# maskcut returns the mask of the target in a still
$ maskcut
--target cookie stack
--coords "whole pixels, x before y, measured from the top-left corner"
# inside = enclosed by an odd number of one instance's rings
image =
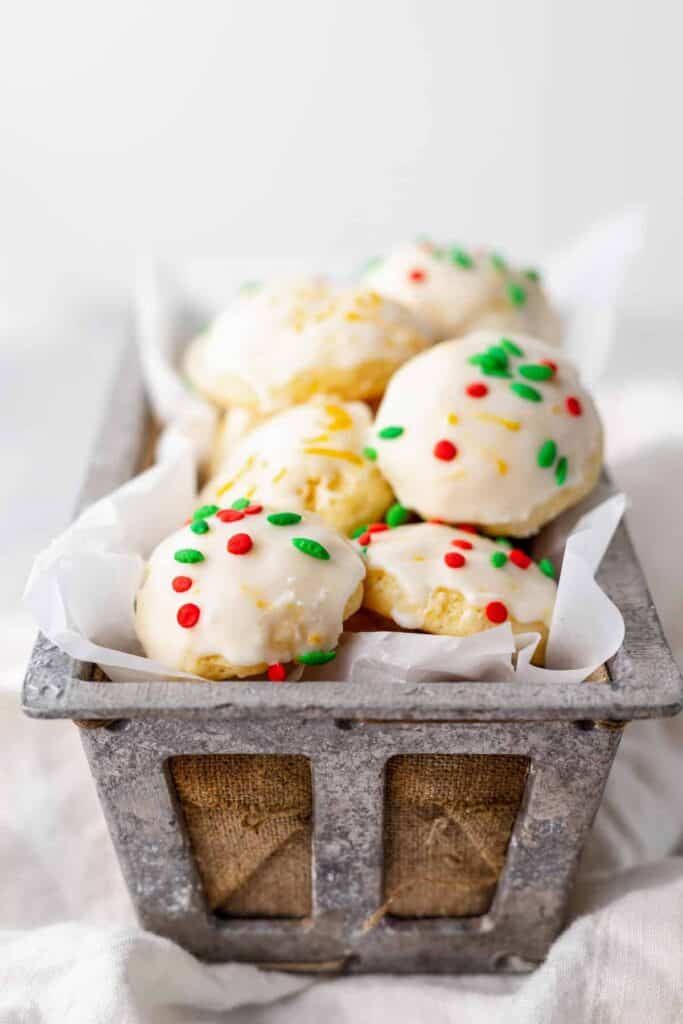
[[[367,269],[359,287],[339,287],[317,278],[280,281],[243,292],[187,350],[184,369],[193,386],[226,413],[216,440],[212,475],[201,491],[193,518],[153,551],[136,599],[136,627],[146,654],[167,666],[215,680],[267,675],[272,681],[284,681],[291,665],[331,662],[345,621],[363,606],[363,626],[465,636],[509,622],[514,631],[540,633],[536,659],[541,662],[555,598],[555,569],[549,561],[532,562],[523,541],[588,493],[597,481],[602,461],[602,432],[597,412],[576,371],[558,347],[561,326],[546,297],[538,273],[513,269],[495,252],[421,242],[402,246]]]

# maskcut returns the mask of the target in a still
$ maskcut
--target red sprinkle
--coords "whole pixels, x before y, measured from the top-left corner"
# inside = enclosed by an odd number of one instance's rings
[[[466,557],[458,552],[452,551],[454,552],[447,552],[444,556],[444,561],[447,566],[451,568],[462,568],[466,563]]]
[[[544,360],[540,360],[540,365],[548,367],[552,370],[553,374],[557,373],[558,368],[557,363],[552,360],[546,359],[542,359]]]
[[[284,666],[280,662],[269,665],[267,671],[268,679],[273,682],[283,682],[286,677],[286,671]]]
[[[511,562],[521,569],[526,570],[531,563],[531,559],[522,549],[513,549],[508,552],[508,557]]]
[[[568,396],[565,401],[567,411],[571,416],[575,416],[577,417],[582,415],[582,407],[579,399],[574,396]]]
[[[244,518],[244,510],[228,509],[219,511],[216,515],[221,521],[228,523],[238,521]]]
[[[191,588],[193,582],[191,578],[186,576],[177,576],[172,581],[172,587],[175,592],[184,592]]]
[[[426,521],[431,524],[436,524],[441,525],[445,524],[445,520],[441,518],[438,518],[434,517],[436,518],[431,518],[427,520]]]
[[[490,622],[497,624],[505,622],[508,616],[508,612],[506,607],[502,602],[496,601],[492,601],[485,607],[486,615]]]
[[[389,529],[388,524],[380,522],[369,525],[367,532],[371,534],[376,533],[383,532]]]
[[[371,542],[371,535],[368,530],[360,535],[357,539],[358,543],[362,546],[368,546]]]
[[[442,439],[436,443],[433,449],[434,456],[439,459],[445,461],[451,461],[457,456],[457,450],[456,446],[446,439]]]
[[[253,545],[251,537],[245,533],[237,533],[230,538],[227,544],[227,549],[229,553],[236,555],[243,555],[249,552]]]
[[[473,546],[471,542],[467,540],[461,539],[455,539],[451,542],[452,546],[457,547],[464,550],[470,550]]]
[[[184,628],[192,628],[198,622],[200,615],[200,610],[198,606],[192,603],[188,603],[179,607],[177,614],[177,620],[180,626]]]
[[[478,534],[478,528],[472,524],[462,523],[457,523],[456,528],[462,531],[474,534]]]
[[[262,512],[263,508],[262,504],[254,504],[246,507],[242,510],[245,515],[254,515]]]
[[[423,282],[426,278],[426,274],[424,270],[416,268],[409,272],[409,280],[416,282]]]
[[[487,384],[476,382],[467,386],[465,390],[468,396],[475,398],[484,398],[488,393],[488,389]]]

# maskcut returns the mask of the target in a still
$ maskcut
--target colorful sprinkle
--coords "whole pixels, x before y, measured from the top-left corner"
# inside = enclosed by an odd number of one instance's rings
[[[455,247],[451,249],[449,254],[451,262],[459,266],[464,269],[471,269],[475,263],[472,258],[465,250]]]
[[[505,605],[499,601],[493,601],[486,605],[485,612],[489,621],[495,624],[500,624],[506,621],[508,617],[508,611]]]
[[[538,562],[538,567],[543,574],[552,579],[554,579],[556,574],[555,568],[551,560],[545,557]]]
[[[455,539],[451,541],[451,545],[455,547],[459,548],[463,550],[470,550],[473,548],[473,544],[469,541],[464,539]]]
[[[371,542],[372,538],[370,533],[366,530],[357,537],[358,543],[362,546],[364,554],[367,547]]]
[[[260,504],[250,504],[244,508],[245,515],[255,515],[261,513],[263,510],[263,506]]]
[[[296,657],[296,661],[301,664],[308,665],[320,665],[328,663],[335,659],[336,655],[336,649],[331,651],[313,651],[300,654]]]
[[[437,517],[433,517],[426,520],[427,523],[439,525],[444,525],[446,521],[442,518]]]
[[[415,283],[420,283],[426,281],[426,274],[423,269],[415,268],[408,273],[409,280]]]
[[[174,591],[179,593],[184,592],[191,588],[193,582],[191,578],[186,576],[177,576],[172,581],[172,587]]]
[[[436,458],[443,461],[452,461],[457,455],[457,448],[453,443],[446,439],[442,439],[437,442],[433,449],[433,453]]]
[[[279,662],[268,665],[267,672],[268,679],[272,682],[283,682],[286,677],[286,671],[284,665]]]
[[[521,427],[520,421],[507,419],[499,416],[490,412],[483,411],[475,414],[476,418],[485,422],[491,422],[503,427],[512,432],[517,432]]]
[[[519,284],[515,282],[509,282],[506,289],[508,298],[512,305],[519,307],[525,305],[527,298],[526,290]]]
[[[199,535],[203,534],[208,533],[210,528],[207,522],[203,519],[196,519],[191,523],[190,528],[194,533]]]
[[[502,338],[500,343],[506,352],[516,357],[523,357],[525,352],[514,342],[510,339],[506,338]]]
[[[253,542],[250,536],[245,533],[236,533],[228,541],[227,546],[227,550],[230,554],[237,555],[245,555],[253,548]]]
[[[512,549],[513,545],[511,541],[504,537],[495,538],[495,543],[496,543],[508,549]]]
[[[314,446],[303,448],[304,454],[340,459],[351,463],[355,465],[362,465],[362,458],[354,452],[348,450],[328,449]]]
[[[292,538],[292,544],[301,552],[314,558],[321,560],[329,560],[331,556],[325,547],[315,540],[308,538]]]
[[[582,406],[580,400],[574,396],[568,396],[565,401],[566,408],[569,415],[577,417],[582,415]]]
[[[555,478],[558,486],[563,486],[566,481],[568,470],[568,460],[566,456],[562,456],[558,462],[555,471]]]
[[[377,450],[373,447],[368,446],[368,447],[363,448],[363,456],[369,461],[377,461]]]
[[[203,519],[216,514],[219,510],[218,505],[203,505],[193,513],[193,519]]]
[[[537,269],[533,268],[528,268],[523,272],[525,277],[529,280],[533,282],[539,282],[541,277],[540,273]]]
[[[522,570],[527,570],[531,562],[531,558],[522,550],[514,547],[509,553],[509,558],[512,563]]]
[[[179,607],[177,614],[177,620],[179,625],[184,628],[191,628],[196,625],[199,620],[200,614],[200,608],[195,604],[189,603]]]
[[[388,510],[385,517],[386,522],[390,528],[395,528],[404,524],[408,521],[410,514],[409,510],[399,503],[394,503]]]
[[[502,256],[498,253],[494,252],[495,253],[491,253],[489,258],[491,264],[497,271],[502,272],[506,270],[507,266],[506,262]]]
[[[367,531],[367,525],[361,525],[352,531],[351,535],[351,539],[356,539],[358,538]]]
[[[174,558],[177,562],[193,564],[203,561],[205,557],[203,553],[195,549],[188,548],[186,549],[179,549],[174,554]]]
[[[378,522],[371,524],[368,528],[368,532],[372,534],[384,532],[389,530],[389,526],[384,522]]]
[[[549,439],[542,444],[538,450],[537,455],[537,464],[542,468],[549,468],[554,462],[557,455],[557,443],[553,440]]]
[[[451,552],[447,552],[444,556],[444,563],[450,568],[461,568],[465,566],[466,562],[465,556],[458,552],[455,551]]]
[[[490,561],[494,568],[501,568],[507,563],[508,557],[503,551],[497,551],[491,554]]]
[[[544,381],[550,379],[553,375],[553,369],[543,364],[524,364],[517,367],[519,374],[524,378],[537,381]]]
[[[388,426],[381,429],[378,433],[378,437],[385,440],[390,439],[395,439],[401,436],[404,432],[404,428],[401,426]]]
[[[232,503],[231,508],[236,510],[240,510],[244,509],[248,507],[250,503],[247,498],[240,498]]]
[[[217,512],[217,518],[223,522],[228,523],[239,521],[245,518],[244,512],[240,509],[228,509]]]
[[[462,531],[477,535],[479,532],[478,527],[472,524],[464,523],[456,523],[456,528]]]
[[[287,526],[296,524],[300,522],[302,518],[301,514],[290,512],[280,512],[267,515],[267,521],[271,524],[277,526]]]
[[[475,398],[482,398],[486,396],[489,390],[487,384],[476,382],[468,385],[465,390],[468,396]]]
[[[510,389],[521,398],[533,402],[541,402],[543,398],[542,394],[535,388],[522,382],[513,381],[510,385]]]
[[[363,273],[366,273],[375,269],[382,265],[385,260],[381,257],[375,257],[367,261],[363,269]]]

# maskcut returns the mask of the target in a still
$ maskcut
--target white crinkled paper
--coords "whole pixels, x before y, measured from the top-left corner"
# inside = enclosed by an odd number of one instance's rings
[[[239,267],[235,264],[199,264],[181,278],[155,270],[140,274],[138,292],[138,330],[143,371],[156,417],[166,426],[157,449],[158,463],[88,509],[35,560],[24,598],[42,632],[63,651],[80,660],[97,663],[113,681],[198,678],[170,671],[143,656],[134,631],[133,603],[146,559],[153,547],[185,520],[195,504],[196,465],[208,456],[216,420],[216,411],[186,386],[178,369],[179,356],[188,340],[221,306],[244,277],[268,275],[292,267]],[[371,683],[380,679],[414,682],[478,679],[483,681],[580,682],[618,650],[625,634],[622,616],[594,580],[594,574],[625,509],[625,497],[616,494],[601,501],[569,529],[573,516],[565,514],[542,533],[542,553],[563,562],[544,669],[529,664],[539,637],[534,633],[514,636],[508,623],[471,637],[457,638],[394,632],[347,633],[342,636],[336,661],[329,666],[305,669],[304,680],[325,679]],[[592,383],[605,366],[613,337],[614,311],[622,281],[643,234],[643,216],[631,212],[608,224],[600,225],[546,264],[546,279],[565,320],[568,350]]]

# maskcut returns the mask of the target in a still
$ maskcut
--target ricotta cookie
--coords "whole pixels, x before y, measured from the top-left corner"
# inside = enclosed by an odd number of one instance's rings
[[[176,671],[192,673],[213,680],[247,677],[266,673],[273,682],[285,680],[287,662],[320,665],[333,660],[344,621],[361,605],[365,567],[353,545],[315,517],[251,504],[244,498],[225,509],[212,505],[197,509],[191,522],[160,543],[151,556],[136,598],[135,623],[137,634],[147,656]]]
[[[432,339],[409,310],[369,289],[337,287],[317,278],[275,283],[242,295],[214,321],[209,331],[191,343],[185,358],[185,372],[195,388],[222,407],[247,406],[265,415],[308,400],[318,394],[332,394],[347,400],[371,400],[381,395],[391,374],[408,358],[425,348]]]
[[[403,628],[453,636],[468,636],[508,621],[515,632],[538,632],[542,639],[536,654],[542,658],[552,614],[556,592],[553,565],[546,559],[537,564],[524,552],[504,540],[494,541],[469,530],[422,522],[374,533],[357,541],[364,546],[367,568],[364,607],[393,621]]]
[[[202,491],[199,499],[206,503],[230,502],[235,494],[244,494],[251,499],[301,512],[316,512],[328,523],[346,534],[361,523],[373,522],[383,517],[393,498],[391,490],[372,460],[375,451],[365,448],[371,424],[371,415],[367,406],[359,402],[348,403],[321,398],[311,402],[290,408],[266,420],[238,441],[232,442],[218,472]]]
[[[602,430],[596,410],[571,363],[546,344],[525,336],[480,330],[464,339],[441,343],[410,361],[393,376],[377,414],[372,442],[380,470],[391,485],[400,503],[417,511],[422,518],[472,522],[497,535],[528,536],[586,495],[598,480],[602,462]]]
[[[377,292],[401,303],[418,315],[431,327],[437,341],[459,337],[475,329],[486,327],[523,332],[557,345],[561,338],[561,323],[546,297],[538,272],[534,270],[516,270],[509,267],[499,254],[486,250],[469,250],[459,247],[442,248],[427,241],[400,245],[384,259],[373,261],[364,274],[363,283]]]

